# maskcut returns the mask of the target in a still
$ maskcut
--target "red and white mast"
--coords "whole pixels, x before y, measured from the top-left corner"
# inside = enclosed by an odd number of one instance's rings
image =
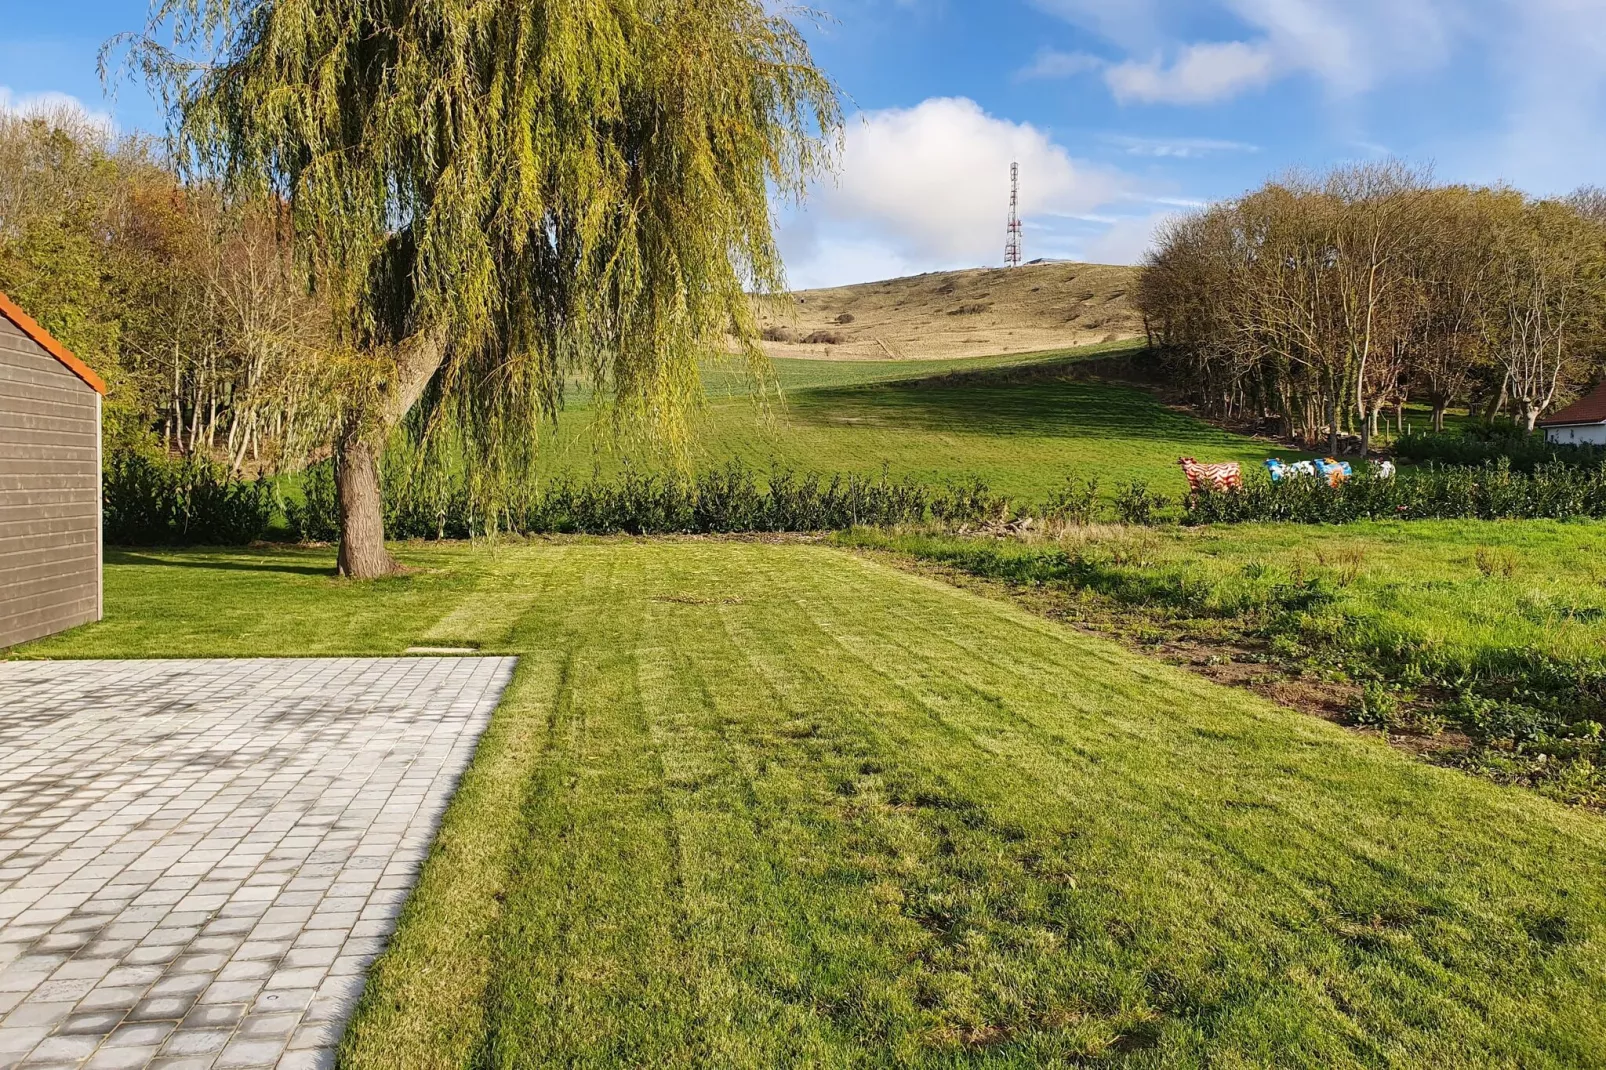
[[[1023,226],[1019,214],[1019,166],[1017,161],[1011,164],[1011,191],[1009,217],[1005,255],[1005,267],[1019,267],[1023,260]]]

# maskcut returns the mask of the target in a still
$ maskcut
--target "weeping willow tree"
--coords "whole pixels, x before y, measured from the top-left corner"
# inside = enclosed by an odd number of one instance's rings
[[[178,158],[240,191],[279,197],[288,205],[310,282],[335,309],[340,349],[354,369],[334,450],[342,528],[338,567],[349,577],[375,577],[398,568],[384,547],[379,460],[386,440],[403,422],[464,444],[481,483],[526,461],[570,374],[582,374],[612,407],[616,425],[634,424],[671,443],[684,441],[700,393],[699,357],[735,349],[759,375],[764,366],[748,292],[779,289],[782,269],[773,235],[772,196],[801,197],[809,179],[830,163],[840,128],[839,100],[793,23],[762,0],[157,0],[146,32],[128,42],[130,60],[163,95]]]

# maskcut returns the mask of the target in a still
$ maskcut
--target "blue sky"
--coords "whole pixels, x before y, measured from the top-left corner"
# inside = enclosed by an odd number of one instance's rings
[[[847,141],[838,176],[820,186],[804,210],[784,210],[782,240],[794,285],[825,285],[936,269],[998,263],[1002,257],[1009,163],[1021,161],[1028,255],[1127,262],[1139,259],[1155,226],[1170,214],[1253,187],[1270,174],[1392,156],[1431,166],[1441,180],[1510,183],[1541,194],[1606,180],[1606,0],[813,0],[830,18],[807,31],[818,56],[850,99]],[[95,69],[96,50],[113,34],[138,27],[146,9],[142,0],[0,0],[0,107],[22,107],[45,93],[70,95],[126,128],[155,128],[160,118],[140,87],[124,84],[114,100],[105,99]]]

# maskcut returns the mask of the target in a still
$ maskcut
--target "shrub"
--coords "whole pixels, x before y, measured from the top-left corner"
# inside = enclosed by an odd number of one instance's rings
[[[959,306],[947,313],[952,316],[957,316],[978,315],[986,312],[991,308],[990,304],[980,303],[972,303]]]
[[[1555,445],[1547,443],[1542,434],[1530,434],[1508,421],[1485,425],[1478,425],[1456,433],[1408,432],[1397,439],[1393,450],[1398,458],[1423,463],[1462,466],[1483,466],[1505,460],[1515,469],[1529,473],[1541,466],[1559,463],[1583,467],[1594,467],[1606,462],[1606,448],[1588,445]]]
[[[264,537],[273,516],[276,498],[272,482],[263,478],[247,481],[234,478],[225,466],[197,458],[178,460],[131,452],[112,455],[103,474],[104,537],[108,543],[126,545],[243,545]]]
[[[979,481],[933,487],[911,481],[838,474],[827,478],[777,470],[762,484],[753,470],[738,462],[690,476],[625,471],[617,477],[575,481],[564,478],[530,490],[492,517],[477,505],[460,481],[389,480],[386,485],[386,528],[388,537],[433,539],[474,537],[495,529],[521,534],[719,534],[813,532],[844,529],[859,525],[882,526],[929,523],[957,524],[981,522],[1006,513],[1008,502]]]
[[[1118,485],[1115,503],[1116,514],[1125,524],[1146,525],[1154,523],[1160,510],[1167,504],[1167,499],[1162,495],[1152,492],[1146,481],[1136,480]]]
[[[847,325],[855,322],[855,316],[851,313],[845,312],[840,314],[835,318],[835,322],[839,325]]]
[[[794,342],[797,334],[789,328],[778,325],[771,325],[763,328],[761,334],[762,340],[780,343],[789,343]]]
[[[1305,523],[1345,523],[1367,519],[1539,519],[1606,518],[1606,466],[1580,467],[1557,462],[1542,464],[1529,473],[1516,471],[1506,459],[1479,467],[1430,467],[1401,472],[1392,480],[1372,479],[1365,471],[1334,488],[1317,479],[1295,477],[1272,483],[1263,473],[1248,472],[1243,490],[1190,494],[1184,503],[1185,522],[1192,524],[1273,521]]]
[[[286,502],[286,515],[291,530],[300,542],[327,542],[337,540],[340,534],[338,505],[332,460],[325,460],[304,469],[302,484],[302,500]]]
[[[810,333],[802,339],[804,344],[841,345],[845,340],[844,336],[837,332],[821,330]]]
[[[1063,487],[1051,496],[1045,506],[1044,511],[1046,517],[1067,523],[1085,526],[1096,521],[1099,508],[1099,482],[1096,477],[1084,480],[1068,477]]]

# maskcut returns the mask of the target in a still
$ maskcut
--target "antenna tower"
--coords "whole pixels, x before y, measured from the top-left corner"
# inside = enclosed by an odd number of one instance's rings
[[[1011,190],[1009,220],[1007,228],[1007,240],[1005,254],[1005,267],[1017,267],[1021,265],[1023,257],[1023,225],[1019,216],[1019,166],[1017,161],[1011,164]]]

